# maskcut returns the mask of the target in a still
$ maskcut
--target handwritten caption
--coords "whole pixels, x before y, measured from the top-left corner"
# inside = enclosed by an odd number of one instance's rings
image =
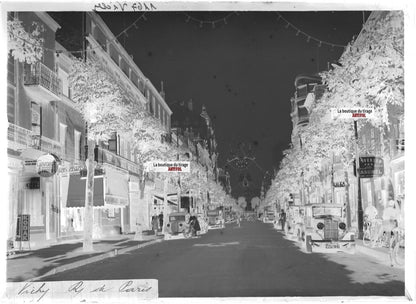
[[[6,293],[8,298],[17,301],[21,301],[40,302],[45,300],[60,299],[64,298],[74,299],[82,301],[113,298],[138,299],[149,299],[158,297],[158,281],[155,279],[147,280],[119,280],[97,281],[69,281],[47,282],[29,282],[7,283],[7,289]]]
[[[150,2],[131,2],[119,1],[116,1],[112,2],[100,2],[94,5],[94,6],[93,10],[98,11],[118,11],[122,12],[126,11],[141,12],[147,12],[154,11],[158,10],[154,3]]]

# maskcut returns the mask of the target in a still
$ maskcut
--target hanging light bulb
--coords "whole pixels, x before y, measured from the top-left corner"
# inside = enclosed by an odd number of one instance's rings
[[[188,15],[186,20],[187,24],[190,20],[190,16]]]

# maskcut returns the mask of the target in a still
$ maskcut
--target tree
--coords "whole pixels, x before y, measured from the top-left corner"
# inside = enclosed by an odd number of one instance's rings
[[[86,162],[87,171],[86,192],[84,215],[84,228],[83,251],[93,251],[93,245],[92,240],[93,234],[93,209],[94,177],[95,166],[94,151],[96,144],[100,141],[107,141],[113,132],[118,131],[127,131],[132,117],[133,105],[129,104],[129,100],[125,100],[119,85],[108,75],[98,62],[94,61],[84,61],[75,59],[72,70],[69,76],[70,85],[73,91],[72,98],[78,111],[82,114],[86,124],[86,128],[88,148]]]
[[[12,55],[12,57],[22,63],[32,64],[37,62],[41,60],[44,52],[43,47],[44,39],[40,37],[41,34],[44,30],[42,26],[35,22],[33,22],[31,26],[27,32],[24,27],[22,21],[15,18],[7,21],[8,43],[8,53]]]

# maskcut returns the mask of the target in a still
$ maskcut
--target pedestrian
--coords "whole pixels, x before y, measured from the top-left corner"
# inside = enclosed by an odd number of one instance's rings
[[[286,220],[286,214],[284,210],[285,209],[281,209],[281,211],[279,217],[279,219],[282,232],[283,231],[285,226]]]
[[[153,216],[152,217],[152,228],[155,236],[156,235],[157,237],[158,233],[158,219],[156,215],[155,215]]]
[[[163,229],[163,213],[160,213],[158,217],[159,223],[160,230],[161,229]]]

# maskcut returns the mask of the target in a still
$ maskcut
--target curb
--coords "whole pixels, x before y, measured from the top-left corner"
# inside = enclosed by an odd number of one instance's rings
[[[135,250],[149,246],[163,241],[163,238],[153,240],[137,245],[125,248],[119,249],[115,249],[93,257],[88,258],[65,265],[59,266],[52,269],[43,275],[26,280],[27,282],[31,282],[36,281],[45,277],[53,275],[69,270],[84,266],[85,265],[96,262],[122,254]]]
[[[380,262],[388,266],[391,266],[390,258],[388,252],[383,253],[383,252],[378,251],[362,245],[357,244],[356,247],[356,252],[358,252],[365,255],[370,256],[376,259]],[[404,266],[401,266],[395,265],[392,267],[399,269],[404,269]]]

